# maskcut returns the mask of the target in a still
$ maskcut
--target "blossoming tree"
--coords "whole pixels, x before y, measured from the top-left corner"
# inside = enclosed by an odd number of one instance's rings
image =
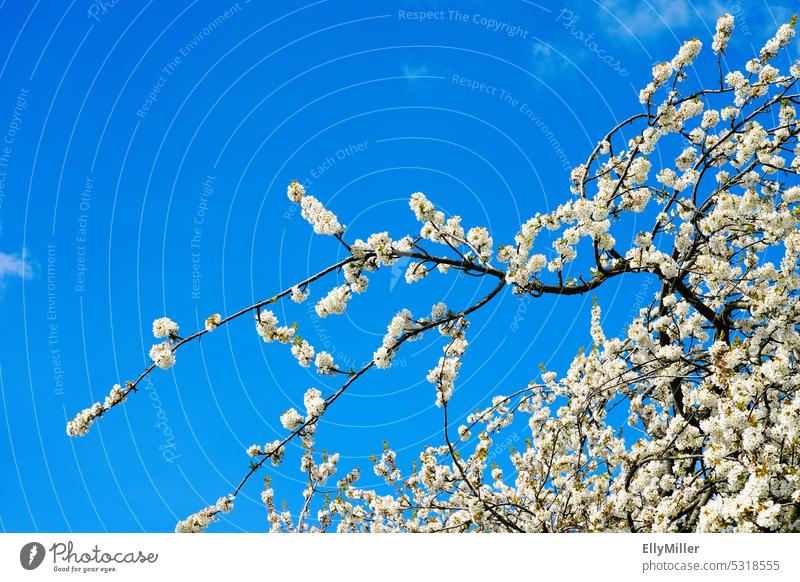
[[[688,40],[671,61],[657,64],[640,96],[642,110],[612,128],[571,175],[571,198],[551,212],[530,217],[512,240],[496,248],[486,227],[464,228],[458,215],[449,218],[421,193],[411,195],[410,205],[421,230],[395,241],[385,231],[352,241],[334,213],[294,181],[287,193],[317,234],[335,238],[347,251],[345,258],[285,290],[233,314],[209,316],[204,329],[182,337],[178,325],[166,317],[154,321],[153,364],[124,386],[116,385],[105,400],[79,413],[67,426],[68,435],[84,435],[95,421],[134,394],[145,375],[175,365],[177,350],[222,326],[249,315],[264,342],[286,345],[301,367],[314,366],[318,374],[342,377],[339,389],[326,398],[314,387],[305,392],[303,411],[289,409],[280,418],[285,438],[247,449],[251,464],[235,491],[176,525],[177,532],[201,532],[228,510],[246,482],[269,463],[278,465],[290,440],[303,442],[301,469],[308,479],[301,509],[293,515],[276,507],[269,480],[262,496],[273,531],[488,531],[495,532],[646,531],[800,531],[800,316],[798,258],[800,254],[800,186],[795,178],[800,170],[800,126],[796,114],[800,60],[783,73],[772,63],[794,36],[795,20],[782,26],[742,71],[723,72],[722,56],[735,26],[731,14],[719,18],[712,46],[721,72],[708,88],[690,88],[686,71],[701,52],[700,40]],[[469,318],[509,286],[517,296],[586,294],[623,273],[657,276],[660,288],[621,337],[607,337],[600,324],[600,305],[594,305],[590,327],[593,346],[575,357],[563,378],[550,371],[513,393],[498,396],[456,428],[448,422],[448,408],[463,357],[467,357]],[[442,356],[426,377],[443,419],[442,446],[425,448],[411,472],[402,470],[388,445],[372,470],[387,483],[383,492],[358,488],[358,469],[335,481],[335,494],[319,499],[320,487],[332,488],[339,456],[317,452],[315,437],[320,419],[361,376],[387,368],[403,346],[430,329],[444,336]],[[414,285],[435,270],[462,272],[496,281],[490,293],[470,305],[454,307],[439,303],[421,317],[404,308],[389,321],[386,334],[369,363],[354,371],[339,367],[330,353],[318,352],[290,326],[283,325],[269,307],[280,300],[306,301],[310,284],[321,284],[330,273],[343,272],[345,284],[331,288],[315,307],[320,318],[341,315],[352,297],[367,291],[369,274],[410,257],[405,280]],[[523,448],[508,452],[512,476],[488,462],[494,439],[518,417],[527,419],[531,432]],[[620,245],[614,235],[624,217],[647,210],[656,217],[631,245]],[[578,278],[564,278],[580,249],[592,265]],[[546,257],[539,234],[550,230],[554,252]],[[611,421],[611,409],[626,411],[628,428]]]

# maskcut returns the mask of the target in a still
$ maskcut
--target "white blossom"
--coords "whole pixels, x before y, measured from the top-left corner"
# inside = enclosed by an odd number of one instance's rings
[[[307,288],[301,290],[299,287],[296,286],[292,288],[291,297],[292,301],[299,304],[305,301],[308,297],[309,292]]]
[[[280,420],[281,424],[286,430],[293,431],[300,427],[305,420],[303,416],[298,413],[294,408],[290,408],[280,416]]]
[[[308,419],[309,418],[315,418],[320,416],[324,410],[325,406],[325,400],[323,399],[319,390],[315,388],[309,388],[304,395],[304,403]]]
[[[734,17],[730,13],[726,13],[717,20],[715,33],[712,45],[712,50],[716,53],[720,53],[724,52],[734,29]]]
[[[172,367],[176,361],[172,346],[168,340],[162,343],[153,345],[149,353],[151,359],[155,364],[157,366],[162,369],[168,369]]]
[[[343,285],[334,288],[316,304],[315,309],[318,316],[323,318],[332,315],[340,315],[345,311],[347,303],[350,299],[351,295],[350,285]]]
[[[103,406],[99,403],[95,403],[94,405],[79,412],[67,425],[67,434],[71,436],[83,436],[86,434],[96,418],[103,412]]]
[[[684,43],[681,47],[678,53],[672,60],[671,65],[674,70],[679,70],[689,65],[695,59],[702,49],[702,43],[695,38]]]
[[[205,330],[210,332],[218,327],[221,323],[221,316],[219,313],[215,313],[207,318],[205,322]]]
[[[292,342],[295,337],[294,333],[295,331],[293,327],[282,326],[278,326],[278,319],[271,310],[260,310],[255,319],[257,332],[262,338],[264,342],[269,343],[275,341],[285,344]]]
[[[411,262],[405,272],[405,280],[408,284],[412,284],[425,278],[429,274],[425,266],[424,262]]]
[[[153,321],[153,333],[154,337],[159,338],[172,337],[177,336],[179,328],[178,324],[166,317],[162,317]]]
[[[470,244],[475,250],[481,260],[485,262],[489,260],[493,253],[492,248],[493,241],[485,227],[474,227],[467,232],[467,239]]]
[[[299,203],[305,195],[305,188],[297,180],[293,180],[289,185],[287,189],[287,195],[292,202]]]
[[[321,351],[316,355],[315,364],[317,373],[321,375],[334,375],[335,371],[335,366],[333,356],[326,351]]]
[[[312,196],[308,195],[302,198],[300,202],[301,206],[301,216],[309,222],[317,234],[332,235],[338,234],[343,230],[335,214],[325,208],[319,200]]]
[[[303,367],[309,367],[311,362],[314,360],[315,352],[314,348],[310,345],[308,341],[303,339],[291,346],[291,354],[296,358],[299,364]]]

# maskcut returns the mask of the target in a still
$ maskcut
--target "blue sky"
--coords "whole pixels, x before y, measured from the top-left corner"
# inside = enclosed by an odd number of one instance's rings
[[[294,177],[338,214],[353,239],[386,229],[395,237],[417,230],[406,199],[419,190],[467,225],[488,225],[497,244],[511,240],[520,222],[567,199],[569,167],[582,161],[605,130],[639,109],[637,95],[654,62],[671,58],[683,40],[696,36],[708,47],[717,16],[728,10],[738,17],[729,62],[738,67],[790,16],[791,2],[621,2],[527,2],[212,2],[158,3],[27,2],[2,0],[0,6],[0,307],[4,328],[0,345],[0,463],[4,468],[0,531],[172,531],[175,522],[233,489],[247,467],[246,447],[284,435],[277,417],[314,385],[330,395],[337,383],[297,367],[287,350],[261,343],[250,321],[241,320],[180,351],[175,369],[156,373],[124,407],[115,409],[83,439],[67,439],[64,424],[77,411],[103,397],[112,384],[134,377],[148,362],[152,319],[167,314],[191,331],[213,312],[230,313],[269,295],[342,257],[334,240],[315,237],[284,194]],[[468,352],[451,408],[455,419],[537,377],[539,363],[562,371],[578,348],[588,343],[590,297],[519,300],[507,293],[474,317]],[[342,453],[342,468],[365,467],[363,485],[377,484],[366,459],[389,440],[406,468],[421,446],[440,443],[441,412],[425,376],[442,348],[430,337],[405,347],[391,372],[372,371],[329,411],[318,432],[320,447]],[[488,291],[492,282],[435,275],[409,289],[398,270],[373,276],[368,294],[354,300],[344,317],[315,320],[311,304],[278,306],[281,320],[297,321],[305,338],[353,366],[366,361],[380,342],[389,318],[403,306],[421,315],[441,299],[458,308]],[[619,333],[656,285],[642,277],[613,281],[597,291],[608,335]],[[266,527],[255,478],[217,531],[260,531]],[[302,486],[294,449],[283,467],[269,470],[278,497],[296,506]],[[714,77],[714,64],[706,54],[695,73]],[[311,287],[316,299],[335,283],[335,278]],[[508,438],[527,438],[523,425]]]

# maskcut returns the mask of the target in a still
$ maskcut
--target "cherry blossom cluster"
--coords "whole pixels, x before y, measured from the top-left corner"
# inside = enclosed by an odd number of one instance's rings
[[[121,403],[125,400],[131,387],[121,388],[119,384],[115,384],[106,397],[103,403],[98,402],[80,412],[71,420],[67,423],[67,434],[71,436],[82,436],[86,435],[89,429],[96,419],[113,407]]]
[[[211,523],[218,520],[218,514],[222,513],[225,514],[230,512],[233,507],[233,500],[231,496],[219,498],[217,502],[213,505],[209,506],[179,522],[176,527],[176,533],[203,533]]]
[[[305,189],[299,182],[295,181],[288,186],[287,194],[291,201],[301,204],[301,216],[313,227],[315,234],[334,235],[341,233],[343,229],[334,213],[326,209],[320,201],[314,197],[306,194]]]

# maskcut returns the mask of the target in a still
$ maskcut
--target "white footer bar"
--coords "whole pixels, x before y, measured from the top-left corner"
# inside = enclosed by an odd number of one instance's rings
[[[419,535],[368,534],[326,535],[211,534],[195,535],[159,534],[0,534],[0,580],[162,580],[173,577],[237,582],[255,574],[259,580],[320,578],[352,581],[410,578],[428,581],[440,577],[450,580],[566,580],[619,581],[634,580],[800,580],[800,534],[691,534],[683,535],[605,534],[524,535],[509,534]]]

